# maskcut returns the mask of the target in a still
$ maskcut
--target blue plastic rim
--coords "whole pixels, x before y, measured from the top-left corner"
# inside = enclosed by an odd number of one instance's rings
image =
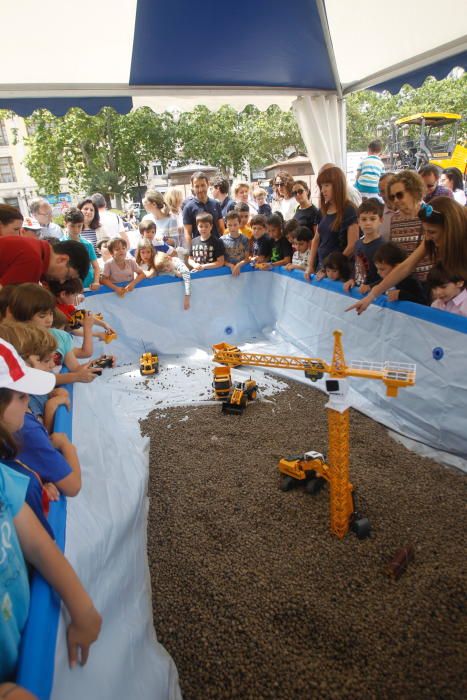
[[[227,335],[231,335],[233,332],[233,327],[229,326],[227,326],[224,330],[225,334]]]
[[[434,359],[438,361],[442,359],[444,355],[444,351],[442,347],[435,347],[432,352],[432,355]]]

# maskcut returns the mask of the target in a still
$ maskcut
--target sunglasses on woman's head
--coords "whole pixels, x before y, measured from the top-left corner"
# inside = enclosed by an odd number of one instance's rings
[[[304,193],[305,190],[303,189],[298,189],[293,191],[293,195],[295,195],[295,196],[300,194],[300,195]]]
[[[405,190],[403,191],[399,191],[393,194],[391,194],[389,195],[389,199],[390,201],[394,201],[395,199],[402,200],[405,194]]]

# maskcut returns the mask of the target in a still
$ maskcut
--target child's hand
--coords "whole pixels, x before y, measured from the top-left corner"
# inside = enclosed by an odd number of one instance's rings
[[[106,338],[106,333],[104,332],[97,332],[93,334],[95,338],[96,338],[104,342]]]
[[[124,289],[125,289],[125,292],[129,292],[133,291],[133,290],[135,286],[134,282],[130,282]]]
[[[120,297],[124,297],[127,291],[127,288],[118,287],[115,289],[115,293]]]
[[[326,274],[324,270],[321,270],[317,272],[315,276],[315,280],[318,281],[322,280],[326,275]]]
[[[185,295],[184,297],[184,301],[183,306],[184,310],[189,310],[190,308],[190,297],[189,295]]]
[[[64,447],[70,443],[70,442],[66,434],[64,433],[53,432],[50,436],[50,440],[52,444],[57,450],[62,451]]]
[[[88,364],[81,365],[79,371],[78,369],[76,373],[78,382],[89,383],[93,381],[99,374],[100,370],[98,368],[94,368],[90,367],[90,363],[86,363]]]
[[[96,282],[92,282],[89,286],[90,290],[96,291],[99,290],[101,285],[100,284],[97,280]]]
[[[240,275],[241,268],[242,267],[237,264],[231,268],[232,275],[235,276],[235,277]]]
[[[260,263],[256,265],[256,268],[260,270],[271,270],[272,268],[272,267],[271,263],[265,262],[264,263]]]
[[[355,281],[354,279],[350,279],[346,281],[343,286],[343,290],[346,292],[349,292],[355,285]]]
[[[365,284],[361,284],[359,288],[359,292],[363,295],[365,295],[369,293],[371,289],[370,285]]]
[[[397,301],[399,300],[400,290],[396,289],[390,289],[392,290],[388,290],[386,294],[387,296],[388,301],[393,302]]]
[[[86,311],[82,324],[83,328],[85,328],[89,330],[93,328],[92,327],[94,323],[94,319],[93,315],[90,311]]]
[[[102,618],[93,606],[74,619],[73,618],[67,630],[67,641],[69,664],[71,669],[79,662],[81,666],[85,665],[88,658],[90,645],[98,638],[102,623]]]
[[[200,271],[204,269],[203,267],[204,266],[199,263],[193,263],[193,266],[191,271],[194,272]]]
[[[70,411],[70,397],[67,391],[62,392],[56,395],[50,397],[50,401],[51,399],[57,407],[62,405],[66,407],[68,411],[69,409]]]
[[[291,263],[290,263],[284,266],[284,268],[285,270],[290,271],[294,269],[294,265]]]
[[[43,484],[43,488],[46,492],[50,501],[58,501],[60,498],[60,493],[56,486],[52,482],[48,482],[48,483]]]

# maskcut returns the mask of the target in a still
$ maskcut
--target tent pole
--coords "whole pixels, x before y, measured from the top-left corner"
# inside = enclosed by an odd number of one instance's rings
[[[346,121],[346,99],[344,96],[338,99],[338,104],[340,128],[341,157],[343,171],[347,174],[347,144]]]
[[[340,80],[331,36],[325,7],[324,0],[316,0],[316,6],[319,14],[325,42],[328,52],[329,59],[336,87],[337,96],[340,100],[343,96],[342,87]]]

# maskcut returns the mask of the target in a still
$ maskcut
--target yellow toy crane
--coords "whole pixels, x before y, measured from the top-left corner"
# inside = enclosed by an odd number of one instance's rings
[[[224,343],[213,345],[213,361],[229,366],[249,365],[301,370],[314,382],[327,374],[326,389],[329,396],[328,408],[328,437],[329,449],[327,461],[321,453],[309,452],[302,456],[280,460],[279,469],[283,475],[282,489],[287,490],[298,481],[303,481],[310,493],[315,493],[327,480],[330,488],[330,509],[331,531],[342,539],[352,526],[359,538],[369,535],[369,524],[367,518],[361,518],[355,511],[353,493],[349,472],[349,405],[346,399],[347,389],[346,377],[356,377],[381,380],[386,386],[387,396],[396,397],[400,387],[415,385],[416,368],[414,364],[405,363],[353,362],[346,364],[341,337],[343,332],[335,330],[333,354],[331,365],[319,358],[298,357],[242,352],[238,347]]]

